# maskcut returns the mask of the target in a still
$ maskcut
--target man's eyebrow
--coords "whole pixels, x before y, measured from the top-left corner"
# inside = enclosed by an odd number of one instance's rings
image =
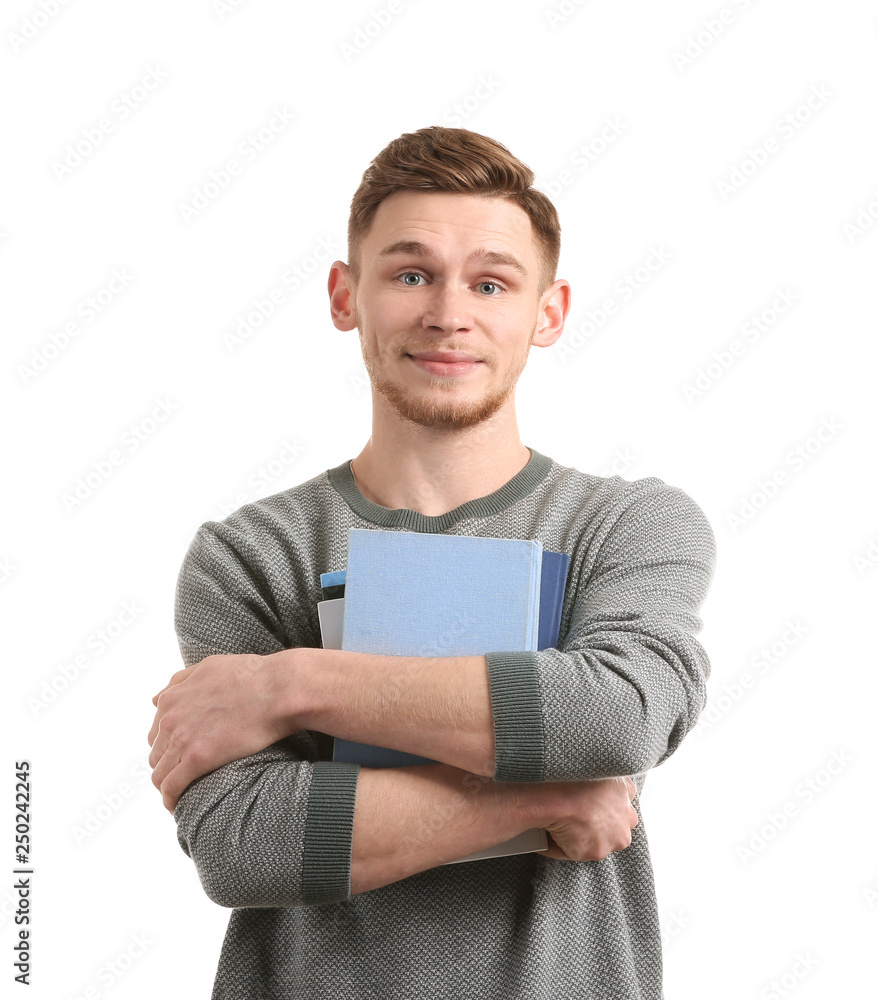
[[[527,278],[528,272],[524,265],[514,256],[505,252],[493,251],[482,248],[474,251],[467,257],[467,262],[480,261],[489,265],[510,267],[520,272],[523,277]],[[409,256],[429,258],[436,256],[435,251],[425,244],[419,241],[399,240],[386,247],[377,254],[378,259],[383,259],[395,256]]]

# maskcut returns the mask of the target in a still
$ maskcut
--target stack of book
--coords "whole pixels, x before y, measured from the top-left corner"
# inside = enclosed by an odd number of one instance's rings
[[[346,570],[324,573],[321,578],[324,600],[317,604],[323,647],[378,654],[421,657],[482,655],[489,652],[537,651],[557,645],[562,604],[569,565],[569,554],[545,551],[537,540],[505,539],[373,529],[350,529]],[[422,756],[335,738],[333,759],[377,768],[436,762]],[[543,850],[549,846],[544,830],[536,829],[448,864]]]

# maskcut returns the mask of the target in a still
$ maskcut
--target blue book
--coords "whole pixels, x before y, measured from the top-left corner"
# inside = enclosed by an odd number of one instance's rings
[[[538,651],[556,647],[559,639],[560,623],[570,559],[569,554],[544,550],[542,557]]]
[[[537,541],[352,529],[349,536],[348,569],[320,575],[325,600],[317,604],[324,647],[394,655],[433,656],[478,655],[484,652],[547,648],[557,645],[563,599],[570,558],[566,553],[545,552]],[[334,738],[334,758],[376,768],[435,762],[423,756]],[[533,828],[509,840],[446,864],[545,850],[549,843],[545,831]]]
[[[542,547],[538,541],[465,536],[372,529],[350,529],[345,590],[343,649],[361,652],[416,656],[456,656],[494,651],[537,650]]]
[[[568,554],[544,550],[542,554],[539,614],[538,651],[556,647],[559,639],[560,622],[570,558]],[[344,598],[346,570],[321,574],[320,581],[325,600],[317,604],[324,648],[341,649],[344,617]],[[362,748],[363,744],[348,744]],[[385,751],[389,753],[399,753],[399,751]]]
[[[556,641],[561,608],[552,606],[562,596],[570,556],[556,553],[546,563],[545,585],[543,579],[544,554],[538,541],[427,534],[371,529],[350,529],[347,567],[343,578],[340,571],[320,577],[325,594],[337,594],[342,585],[344,597],[322,601],[318,606],[324,647],[391,655],[428,656],[476,655],[496,651],[539,649],[542,601],[551,611],[544,623],[543,634],[551,633],[553,621]],[[432,759],[396,750],[370,746],[335,738],[333,758],[373,767],[386,767],[433,763]],[[544,830],[535,829],[446,864],[545,850],[549,843]]]

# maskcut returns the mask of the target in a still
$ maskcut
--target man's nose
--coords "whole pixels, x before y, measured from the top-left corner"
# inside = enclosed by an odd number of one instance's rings
[[[453,333],[457,331],[470,329],[473,324],[471,301],[472,292],[468,289],[456,284],[437,282],[430,290],[425,306],[423,317],[423,326],[441,330],[446,333]]]

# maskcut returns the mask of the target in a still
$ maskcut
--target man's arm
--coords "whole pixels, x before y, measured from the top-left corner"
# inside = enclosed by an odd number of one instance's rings
[[[358,742],[411,752],[505,782],[584,780],[641,773],[667,759],[694,724],[704,704],[709,661],[695,636],[702,626],[697,614],[714,571],[714,535],[701,509],[680,489],[646,482],[639,491],[621,499],[615,516],[607,515],[587,547],[563,647],[538,653],[512,651],[471,657],[433,658],[388,657],[318,649],[281,650],[264,658],[267,669],[260,675],[275,693],[269,699],[259,686],[227,688],[217,672],[218,704],[270,703],[283,732],[310,729]],[[191,741],[181,740],[169,786],[180,790],[211,764],[234,758],[240,752],[234,736],[217,729],[208,737],[205,669],[200,676],[175,675],[182,717],[193,720]],[[168,726],[162,739],[176,743],[176,733]]]
[[[179,845],[194,862],[206,894],[218,904],[231,907],[311,906],[350,900],[352,870],[360,892],[504,841],[534,824],[531,813],[517,819],[513,809],[499,809],[501,794],[508,805],[510,788],[488,793],[481,778],[469,775],[478,793],[447,781],[428,781],[429,771],[403,775],[388,769],[364,769],[366,777],[361,787],[359,765],[315,759],[315,747],[308,733],[300,732],[216,768],[190,783],[174,806]],[[253,693],[253,669],[282,647],[283,628],[275,616],[272,596],[261,583],[261,552],[239,529],[213,523],[202,526],[191,545],[178,578],[174,621],[186,669],[178,673],[190,679],[200,672],[211,679],[211,668],[230,660],[242,672],[239,686]],[[258,706],[250,719],[245,719],[239,703],[221,705],[220,717],[247,731],[252,720],[261,725]],[[454,775],[462,783],[465,773],[441,765],[426,765]],[[419,830],[429,830],[429,837],[417,837]]]
[[[637,790],[630,779],[607,779],[602,781],[532,785],[502,784],[441,763],[378,769],[361,767],[358,785],[352,840],[351,890],[353,895],[377,888],[502,843],[531,828],[546,828],[550,833],[550,848],[537,854],[563,860],[596,861],[631,845],[631,830],[639,821],[631,801]]]
[[[287,675],[286,702],[280,702],[283,715],[298,727],[317,731],[355,742],[414,753],[482,776],[493,777],[495,768],[494,729],[488,668],[486,656],[426,657],[386,656],[334,650],[290,649],[270,655],[273,668]]]
[[[472,821],[469,802],[460,823],[448,822],[440,835],[413,842],[404,836],[435,822],[435,814],[423,810],[424,775],[415,775],[414,791],[405,792],[394,784],[406,780],[391,769],[365,770],[368,776],[360,795],[360,766],[313,759],[314,748],[308,733],[299,732],[255,753],[220,766],[191,783],[174,809],[179,844],[195,863],[207,895],[221,905],[240,907],[318,905],[351,898],[351,863],[355,862],[359,887],[389,882],[509,839],[509,814],[501,809],[498,827],[482,828],[480,822],[496,823],[497,813]],[[203,662],[256,657],[263,662],[282,648],[283,630],[275,615],[273,598],[260,584],[261,550],[234,527],[210,523],[201,527],[188,552],[178,580],[175,619],[186,671]],[[615,846],[604,834],[611,829],[599,808],[578,819],[579,829],[591,835],[595,859],[626,845],[618,840],[618,815]],[[552,816],[530,810],[524,822],[515,818],[512,833],[553,822]],[[578,828],[569,818],[575,811],[565,807],[557,834],[562,839]],[[600,790],[600,783],[576,783],[577,794]],[[545,856],[577,858],[575,847],[569,856],[554,844]],[[402,825],[389,847],[388,838],[397,819]],[[474,839],[459,840],[461,829],[475,833]],[[527,795],[550,791],[546,786],[527,790]],[[440,797],[450,792],[435,785],[430,789]],[[385,808],[389,793],[395,796],[392,810]],[[587,847],[580,860],[590,860]],[[461,805],[455,788],[450,794]],[[442,845],[443,837],[457,838]]]
[[[149,734],[154,784],[161,789],[167,809],[172,810],[187,784],[209,771],[255,752],[300,730],[311,730],[358,742],[415,753],[490,778],[494,772],[494,734],[487,666],[485,656],[438,658],[399,657],[309,648],[294,648],[267,655],[214,655],[174,675],[168,685],[152,699],[158,710]]]
[[[280,744],[220,769],[193,783],[181,798],[175,811],[180,845],[195,864],[205,892],[218,905],[235,908],[317,905],[341,901],[494,846],[534,827],[546,828],[553,839],[543,856],[570,861],[598,861],[629,846],[638,815],[630,803],[636,789],[629,779],[535,785],[502,784],[441,763],[379,769],[329,763],[293,762]],[[321,800],[312,814],[309,790],[318,784]],[[336,798],[326,797],[333,771],[338,779]]]
[[[306,727],[347,739],[418,754],[505,782],[577,781],[640,775],[668,758],[695,724],[705,702],[709,659],[695,637],[703,625],[698,615],[715,568],[715,538],[701,508],[683,491],[654,479],[631,484],[583,542],[587,551],[577,568],[568,627],[560,648],[539,652],[492,652],[485,656],[442,658],[379,657],[331,651],[286,650],[270,657],[279,664],[292,664],[284,676],[295,680],[286,690],[285,711]]]

